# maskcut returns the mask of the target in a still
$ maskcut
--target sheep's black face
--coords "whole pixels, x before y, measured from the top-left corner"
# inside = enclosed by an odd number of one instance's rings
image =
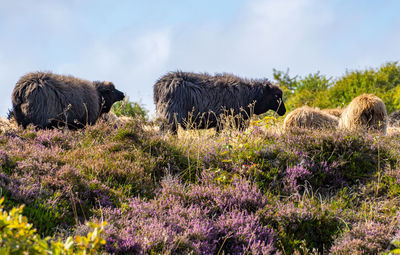
[[[112,106],[115,102],[120,101],[124,99],[124,93],[116,89],[113,83],[109,82],[101,82],[97,84],[97,89],[101,98],[101,113],[105,113],[109,112]]]
[[[286,109],[284,104],[283,101],[283,94],[282,90],[277,87],[274,86],[272,89],[272,94],[273,98],[271,104],[272,102],[272,110],[274,110],[281,116],[282,116],[286,113]]]
[[[272,85],[268,83],[269,84],[265,84],[265,88],[260,96],[259,102],[257,103],[256,104],[254,111],[255,114],[261,114],[266,112],[269,110],[273,110],[277,112],[280,116],[284,115],[286,113],[286,109],[284,104],[283,101],[283,94],[281,90],[279,87]]]

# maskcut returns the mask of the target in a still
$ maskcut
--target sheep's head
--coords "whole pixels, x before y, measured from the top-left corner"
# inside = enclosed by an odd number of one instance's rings
[[[94,84],[98,92],[100,99],[101,113],[105,113],[109,112],[112,106],[115,102],[120,101],[124,99],[124,93],[116,89],[113,83],[105,81],[106,82],[94,82]]]
[[[264,113],[269,110],[273,110],[277,112],[280,116],[284,115],[286,113],[286,109],[284,104],[283,101],[283,93],[281,89],[277,86],[271,84],[270,82],[266,81],[263,85],[263,89],[259,99],[255,106],[254,113],[256,114],[260,114]]]

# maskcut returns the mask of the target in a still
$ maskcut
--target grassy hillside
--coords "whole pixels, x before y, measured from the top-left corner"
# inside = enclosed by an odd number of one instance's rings
[[[260,254],[277,251],[290,255],[296,250],[306,254],[314,251],[347,254],[356,252],[373,253],[390,249],[390,242],[395,239],[399,229],[398,215],[400,186],[399,154],[400,150],[399,136],[394,135],[383,137],[363,132],[357,133],[328,132],[297,130],[283,134],[279,128],[279,120],[268,118],[254,122],[244,133],[230,128],[217,135],[212,131],[181,131],[178,136],[160,135],[151,123],[141,118],[119,125],[104,122],[80,131],[35,130],[31,129],[11,131],[0,136],[0,182],[6,210],[24,202],[24,213],[42,236],[62,236],[68,234],[86,234],[85,221],[107,221],[104,238],[108,241],[104,249],[108,252],[123,254],[127,252],[215,254],[237,254],[241,253]]]

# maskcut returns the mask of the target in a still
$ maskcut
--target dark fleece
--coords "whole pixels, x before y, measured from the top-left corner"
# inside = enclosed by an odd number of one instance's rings
[[[93,125],[101,114],[109,111],[113,103],[124,99],[124,94],[116,89],[114,85],[110,82],[92,82],[76,78],[71,76],[59,75],[48,72],[37,72],[24,75],[17,83],[12,93],[13,114],[18,124],[25,128],[27,125],[32,124],[39,128],[52,128],[67,125],[70,129],[83,128],[86,124]]]
[[[185,72],[170,72],[159,79],[155,84],[153,88],[157,115],[166,121],[167,125],[160,128],[168,128],[175,133],[178,123],[185,128],[185,124],[189,118],[196,128],[207,128],[216,127],[219,123],[221,114],[228,113],[234,115],[241,114],[242,119],[245,120],[251,115],[249,105],[254,103],[254,114],[262,114],[269,110],[274,110],[280,115],[284,115],[286,110],[282,100],[282,91],[276,86],[271,84],[267,79],[255,80],[244,79],[230,74],[218,74],[214,75]]]

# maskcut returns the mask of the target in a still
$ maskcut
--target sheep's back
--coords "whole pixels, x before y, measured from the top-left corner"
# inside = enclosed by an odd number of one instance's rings
[[[60,121],[72,124],[76,122],[83,124],[95,122],[98,116],[99,110],[99,100],[97,92],[90,82],[82,80],[69,76],[64,76],[47,73],[42,73],[31,73],[22,77],[18,82],[13,92],[13,104],[16,111],[16,119],[18,123],[33,124],[43,128],[49,125],[53,121]]]
[[[217,116],[228,111],[233,110],[234,115],[240,113],[240,108],[246,108],[249,104],[253,103],[260,89],[254,88],[250,85],[240,83],[224,82],[216,79],[200,77],[192,78],[178,77],[168,77],[164,80],[160,80],[155,86],[155,98],[157,112],[163,115],[174,113],[186,118],[188,112],[193,112],[193,114],[199,114],[212,112]]]

